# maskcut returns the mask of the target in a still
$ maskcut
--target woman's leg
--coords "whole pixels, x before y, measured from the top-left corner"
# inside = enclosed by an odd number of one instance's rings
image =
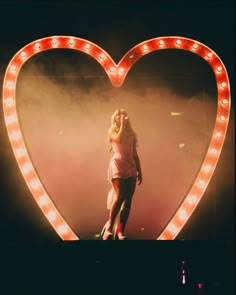
[[[126,191],[126,186],[125,181],[126,180],[117,178],[118,179],[113,179],[112,182],[113,188],[115,193],[113,199],[112,205],[110,210],[109,219],[109,225],[107,229],[107,230],[112,231],[113,229],[114,223],[118,213],[119,213],[120,210],[123,202],[124,202]]]
[[[120,214],[120,222],[118,226],[117,233],[124,233],[125,227],[130,213],[131,207],[132,198],[135,191],[136,183],[136,178],[131,177],[125,180],[125,196],[124,200]]]

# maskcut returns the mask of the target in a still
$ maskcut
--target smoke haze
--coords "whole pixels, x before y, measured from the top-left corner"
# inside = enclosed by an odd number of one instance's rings
[[[217,95],[213,75],[207,65],[189,54],[169,52],[144,58],[130,70],[122,87],[114,88],[110,83],[104,71],[99,64],[90,57],[78,52],[67,53],[64,49],[37,55],[27,62],[20,74],[17,86],[17,108],[25,140],[39,175],[49,194],[59,210],[80,238],[89,239],[101,230],[108,217],[106,206],[106,200],[110,185],[107,180],[107,170],[110,157],[107,135],[112,113],[119,107],[126,108],[132,125],[138,136],[138,151],[143,172],[143,184],[136,188],[131,212],[127,226],[127,235],[134,239],[154,239],[169,220],[183,199],[199,169],[209,143],[215,120]],[[186,60],[186,67],[182,64]]]

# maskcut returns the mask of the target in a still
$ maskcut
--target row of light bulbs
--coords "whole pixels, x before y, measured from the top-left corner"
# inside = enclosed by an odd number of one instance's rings
[[[156,38],[137,45],[127,53],[118,65],[113,62],[109,55],[96,45],[86,40],[68,37],[49,37],[34,42],[26,46],[14,56],[7,69],[4,81],[4,92],[3,99],[5,120],[10,140],[20,169],[36,201],[48,220],[62,239],[75,240],[78,238],[57,210],[47,193],[46,193],[40,180],[35,172],[23,140],[19,126],[15,104],[15,93],[17,77],[19,71],[22,65],[33,55],[43,50],[47,50],[55,48],[63,48],[74,49],[88,53],[100,62],[103,66],[110,78],[125,76],[130,67],[130,61],[133,63],[145,54],[157,49],[166,48],[181,48],[190,50],[198,54],[209,62],[216,76],[218,88],[218,98],[221,108],[218,109],[215,128],[210,146],[205,158],[203,166],[190,192],[175,215],[157,239],[174,239],[184,225],[199,202],[214,171],[217,160],[220,154],[226,129],[227,129],[230,105],[229,88],[228,78],[223,65],[219,58],[216,63],[217,56],[208,48],[199,42],[195,42],[191,39],[171,37],[161,38]],[[172,46],[169,41],[174,41]]]

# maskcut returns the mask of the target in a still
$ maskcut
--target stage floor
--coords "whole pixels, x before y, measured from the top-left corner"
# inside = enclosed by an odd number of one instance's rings
[[[0,293],[4,295],[21,293],[34,295],[41,294],[66,294],[102,294],[106,293],[113,294],[182,294],[196,295],[205,294],[222,294],[229,295],[234,294],[234,247],[232,242],[228,241],[217,242],[193,241],[78,241],[72,242],[17,244],[1,244],[1,282]],[[186,281],[183,285],[183,260]],[[199,284],[203,284],[202,289],[198,289]]]

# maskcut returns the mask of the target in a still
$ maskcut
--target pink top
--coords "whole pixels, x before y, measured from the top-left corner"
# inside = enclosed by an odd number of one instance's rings
[[[137,177],[137,170],[133,156],[133,152],[134,138],[131,134],[130,136],[124,136],[121,143],[113,141],[112,140],[111,146],[112,144],[113,155],[110,161],[108,169],[108,180],[111,180],[115,178],[120,178]]]

